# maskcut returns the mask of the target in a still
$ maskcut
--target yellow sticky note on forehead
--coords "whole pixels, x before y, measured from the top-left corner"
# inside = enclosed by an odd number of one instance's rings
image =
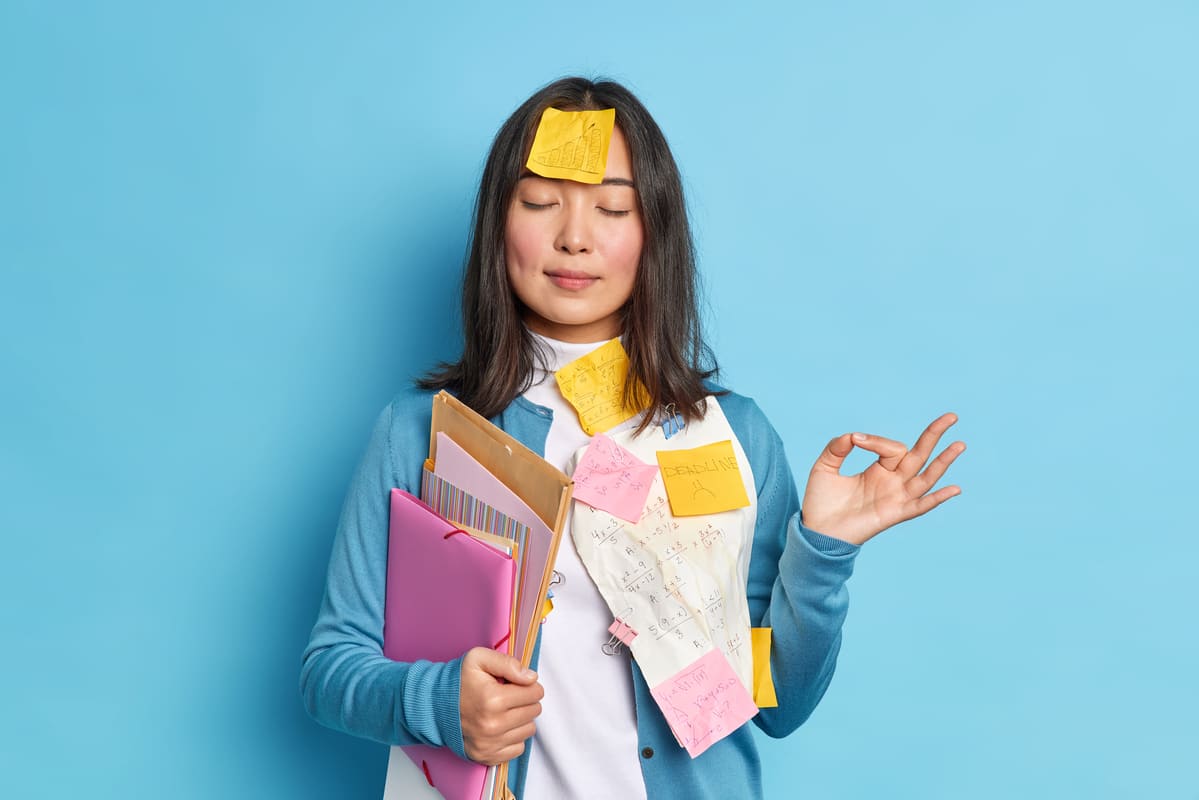
[[[584,356],[569,363],[555,373],[555,378],[563,396],[574,407],[584,431],[590,436],[607,430],[633,417],[643,409],[626,406],[624,402],[624,388],[629,369],[629,358],[619,339],[613,339]]]
[[[605,172],[610,141],[615,119],[615,109],[564,112],[553,108],[546,108],[536,132],[527,165],[528,170],[544,177],[571,180],[592,184],[601,184]]]
[[[684,450],[660,450],[656,454],[672,513],[676,516],[693,516],[717,513],[747,506],[749,502],[741,472],[730,439],[696,448]]]

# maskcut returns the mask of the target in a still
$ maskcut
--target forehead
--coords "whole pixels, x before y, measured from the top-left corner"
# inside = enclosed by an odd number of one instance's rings
[[[621,178],[630,180],[634,178],[631,152],[626,138],[620,126],[616,125],[613,129],[608,152],[608,157],[604,178]]]

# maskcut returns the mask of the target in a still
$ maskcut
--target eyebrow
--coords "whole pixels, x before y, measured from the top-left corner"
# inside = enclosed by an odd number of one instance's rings
[[[607,185],[626,186],[636,189],[636,184],[631,179],[616,177],[602,179],[601,185]],[[539,175],[527,170],[519,176],[518,181],[528,178],[541,178],[547,180],[563,180],[555,178],[547,178],[544,176]]]

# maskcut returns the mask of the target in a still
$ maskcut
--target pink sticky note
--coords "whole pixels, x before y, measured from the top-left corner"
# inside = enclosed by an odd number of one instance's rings
[[[575,485],[573,498],[632,523],[639,521],[654,478],[658,470],[657,466],[644,463],[633,454],[603,434],[596,434],[583,455],[572,477]]]
[[[713,744],[734,731],[759,712],[749,692],[737,677],[724,654],[718,648],[714,648],[698,660],[650,690],[676,737],[694,759]]]

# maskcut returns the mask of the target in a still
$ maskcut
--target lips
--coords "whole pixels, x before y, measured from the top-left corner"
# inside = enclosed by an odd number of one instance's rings
[[[585,289],[597,282],[599,278],[588,273],[574,270],[553,270],[544,272],[554,285],[563,289],[575,291]]]

